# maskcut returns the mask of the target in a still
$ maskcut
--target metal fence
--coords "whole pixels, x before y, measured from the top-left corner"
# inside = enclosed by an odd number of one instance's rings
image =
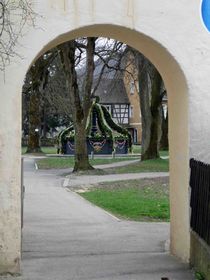
[[[190,202],[191,210],[191,226],[192,230],[198,234],[209,246],[210,244],[210,165],[193,159],[191,159],[190,162],[191,174],[190,178],[191,196]]]

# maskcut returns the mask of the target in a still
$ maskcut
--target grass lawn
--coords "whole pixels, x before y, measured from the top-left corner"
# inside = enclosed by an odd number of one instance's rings
[[[132,149],[133,154],[141,154],[141,145],[134,145],[133,144]],[[160,155],[161,156],[169,156],[169,151],[165,151],[161,150],[159,151]]]
[[[141,162],[140,161],[136,163],[131,163],[125,166],[109,168],[104,169],[104,172],[100,175],[107,174],[119,174],[128,173],[151,172],[168,172],[169,168],[169,160],[167,159],[157,159],[155,160],[149,160]],[[70,168],[74,166],[74,157],[49,157],[42,159],[36,160],[39,169],[59,169]],[[90,160],[90,163],[93,165],[107,164],[117,162],[137,159],[134,157],[125,157],[123,158],[117,158],[113,159],[109,158],[95,158],[94,160]],[[84,172],[83,171],[83,175],[87,173],[91,175],[95,175],[95,170],[92,171]],[[97,172],[97,176],[101,174]]]
[[[159,153],[161,157],[167,156],[168,158],[169,154],[169,151],[167,150],[160,150]]]
[[[130,173],[149,172],[168,172],[169,170],[169,160],[167,159],[156,159],[154,160],[148,160],[140,162],[140,161],[136,163],[132,163],[128,165],[119,167],[111,168],[106,169],[106,172],[110,174],[115,174]]]
[[[135,154],[141,154],[141,145],[132,145],[132,153]]]
[[[169,199],[168,178],[157,178],[155,179],[134,180],[113,182],[102,183],[98,184],[94,189],[90,189],[83,193],[81,191],[80,195],[89,201],[102,208],[110,212],[119,217],[131,220],[140,221],[169,221],[170,217],[169,210]]]
[[[27,147],[23,146],[21,148],[21,153],[24,154],[26,153]]]
[[[74,166],[74,157],[51,157],[42,159],[36,161],[37,164],[39,169],[49,169],[54,168],[56,169],[69,168]],[[90,161],[91,165],[95,165],[106,164],[123,161],[128,160],[133,160],[137,158],[135,157],[125,157],[121,158],[113,158],[115,159],[109,158],[96,158],[92,160],[92,158]]]
[[[56,147],[52,146],[50,147],[41,147],[42,152],[45,154],[56,154],[57,150],[56,151]],[[22,154],[25,154],[27,149],[27,147],[22,147]]]
[[[56,154],[57,152],[57,151],[56,147],[52,146],[50,147],[41,147],[43,153],[48,154]]]

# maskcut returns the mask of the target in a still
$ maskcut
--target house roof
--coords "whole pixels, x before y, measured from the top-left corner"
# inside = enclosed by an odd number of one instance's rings
[[[103,104],[129,104],[130,102],[128,98],[125,86],[123,76],[124,78],[124,75],[122,71],[116,71],[116,70],[105,67],[103,74],[98,87],[95,93],[95,95],[100,97],[100,103]],[[95,64],[96,64],[94,72],[94,84],[96,84],[101,72],[104,65],[102,61],[98,60]],[[119,60],[117,57],[115,58],[110,59],[109,63],[109,67],[117,67],[117,65]]]
[[[113,68],[118,68],[119,59],[118,58],[116,54],[116,57],[111,58],[108,63],[109,67],[104,66],[103,73],[96,91],[94,95],[99,96],[101,105],[102,104],[130,104],[129,98],[128,98],[124,82],[124,75],[123,71],[121,71],[117,70]],[[94,88],[98,81],[99,76],[100,77],[102,69],[104,65],[103,61],[99,58],[95,63],[93,86],[93,88]],[[86,69],[87,68],[83,67],[79,69],[77,69],[78,76],[80,77],[80,85],[82,85],[82,81],[83,81]],[[123,61],[120,62],[120,66],[123,70],[124,64],[123,66]]]
[[[99,96],[100,100],[99,102],[102,104],[128,104],[130,103],[128,98],[126,90],[123,79],[114,78],[112,79],[105,78],[101,79],[100,83],[95,93],[95,96]]]

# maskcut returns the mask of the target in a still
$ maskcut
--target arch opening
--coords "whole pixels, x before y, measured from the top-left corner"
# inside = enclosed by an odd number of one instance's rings
[[[170,53],[159,43],[155,39],[151,38],[146,35],[130,29],[121,26],[111,25],[94,25],[87,26],[59,35],[51,41],[46,43],[38,53],[33,61],[48,50],[66,41],[85,36],[96,36],[113,38],[129,45],[140,52],[153,63],[160,73],[164,81],[167,90],[169,111],[169,136],[170,158],[170,194],[171,216],[171,252],[185,261],[189,261],[189,205],[188,200],[189,162],[188,107],[188,102],[187,85],[185,77],[180,65]]]

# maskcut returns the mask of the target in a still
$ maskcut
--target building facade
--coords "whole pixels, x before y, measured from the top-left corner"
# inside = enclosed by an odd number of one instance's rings
[[[115,71],[110,72],[104,75],[102,80],[101,80],[97,89],[95,95],[99,96],[101,104],[105,105],[111,114],[114,121],[127,129],[130,133],[134,144],[141,144],[142,129],[141,126],[141,118],[140,103],[138,86],[137,73],[133,59],[132,60],[125,57],[123,64],[124,64],[122,71],[115,72]],[[128,64],[128,66],[125,65]]]

